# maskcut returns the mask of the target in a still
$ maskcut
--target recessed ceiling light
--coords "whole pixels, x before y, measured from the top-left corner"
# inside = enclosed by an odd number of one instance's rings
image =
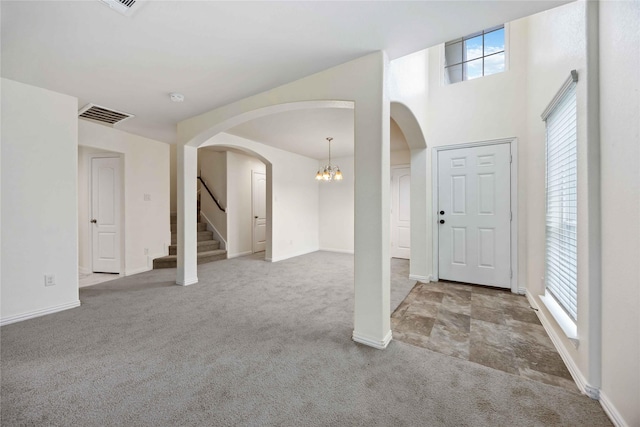
[[[171,93],[169,94],[171,101],[176,102],[183,102],[184,100],[184,95],[179,93]]]

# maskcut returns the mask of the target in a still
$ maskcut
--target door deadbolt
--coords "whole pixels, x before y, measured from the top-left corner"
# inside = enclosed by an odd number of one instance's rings
[[[442,210],[438,213],[440,213],[440,215],[444,215],[446,213]]]

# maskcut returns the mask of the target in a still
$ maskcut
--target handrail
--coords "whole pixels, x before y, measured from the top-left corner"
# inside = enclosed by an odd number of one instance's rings
[[[201,183],[207,191],[216,204],[219,209],[224,213],[226,213],[226,210],[221,206],[219,202],[215,197],[204,181],[201,177],[202,176],[198,176],[197,178]]]

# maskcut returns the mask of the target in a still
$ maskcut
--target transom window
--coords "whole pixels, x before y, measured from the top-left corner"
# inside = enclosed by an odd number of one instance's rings
[[[445,77],[446,83],[455,83],[505,71],[505,37],[504,24],[445,43]]]

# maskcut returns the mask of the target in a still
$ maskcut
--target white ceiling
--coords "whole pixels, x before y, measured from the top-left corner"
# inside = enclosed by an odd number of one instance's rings
[[[124,17],[95,0],[75,1],[1,1],[1,19],[2,77],[79,97],[79,108],[89,102],[136,115],[117,127],[123,130],[169,143],[175,142],[175,126],[179,121],[378,50],[386,50],[391,59],[396,58],[471,32],[532,14],[562,4],[567,1],[413,1],[291,2],[148,1],[131,17]],[[321,145],[328,132],[339,141],[347,130],[324,125],[304,133],[310,137],[299,143]],[[187,99],[182,103],[171,103],[168,96],[169,92],[181,92]],[[275,119],[271,127],[283,132],[288,130]],[[252,126],[248,125],[235,131],[250,134]],[[296,117],[311,123],[320,123],[319,119]]]
[[[247,122],[231,129],[226,132],[251,140],[261,142],[288,151],[321,160],[328,158],[328,148],[327,137],[332,137],[331,148],[331,154],[332,158],[352,156],[354,151],[354,110],[341,108],[339,109],[324,109],[302,110],[280,113]],[[391,151],[405,150],[409,149],[403,134],[395,121],[391,120],[390,143]]]

